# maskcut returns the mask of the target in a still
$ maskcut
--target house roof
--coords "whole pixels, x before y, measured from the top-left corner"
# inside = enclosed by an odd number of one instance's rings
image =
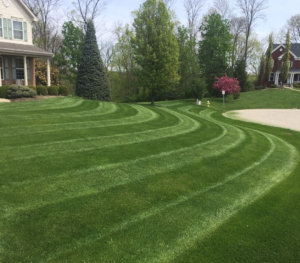
[[[42,49],[32,45],[16,44],[12,43],[0,42],[0,54],[19,55],[23,55],[35,57],[53,57],[53,54]]]
[[[296,43],[298,44],[291,44],[291,47],[290,52],[295,55],[295,56],[300,57],[300,43]],[[284,48],[285,48],[285,45],[281,44],[273,44],[273,52],[281,46]]]
[[[30,17],[31,15],[33,19],[33,21],[38,21],[37,17],[33,14],[33,13],[24,2],[23,0],[17,0],[21,5],[22,6],[23,6],[25,10],[29,13]]]

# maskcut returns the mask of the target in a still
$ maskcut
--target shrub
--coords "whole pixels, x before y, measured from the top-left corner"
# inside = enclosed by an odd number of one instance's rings
[[[36,91],[36,87],[31,85],[28,85],[27,87],[32,89]]]
[[[7,98],[7,92],[9,88],[9,86],[5,85],[4,85],[0,87],[0,98]]]
[[[260,86],[260,89],[266,89],[266,86]]]
[[[49,86],[48,88],[47,86],[48,94],[49,95],[58,95],[58,87],[56,86]]]
[[[37,88],[36,86],[37,95],[48,95],[48,92],[47,87],[43,86],[38,86]]]
[[[277,85],[275,84],[270,85],[271,88],[277,88]]]
[[[255,90],[261,90],[262,87],[260,86],[255,86]]]
[[[69,91],[67,87],[65,86],[59,86],[59,87],[58,91],[59,95],[67,96],[69,93]]]
[[[12,99],[25,97],[27,98],[31,97],[35,97],[36,95],[36,91],[28,87],[20,85],[19,85],[14,84],[10,86],[7,91],[7,98]]]

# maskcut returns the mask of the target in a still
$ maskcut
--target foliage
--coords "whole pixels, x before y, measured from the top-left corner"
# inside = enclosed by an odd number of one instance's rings
[[[49,95],[58,95],[58,87],[56,86],[49,86],[48,88],[47,86],[48,94]]]
[[[260,85],[264,82],[265,76],[265,71],[266,65],[265,67],[266,61],[265,56],[266,55],[262,54],[260,59],[259,70],[258,69],[257,83],[255,84]]]
[[[65,86],[59,86],[58,93],[60,95],[67,96],[69,93],[69,91],[67,87]]]
[[[240,87],[241,87],[241,91],[244,92],[249,90],[249,86],[248,77],[246,70],[246,67],[244,59],[239,59],[241,60],[237,60],[235,66],[234,70],[233,75],[234,78],[238,79]]]
[[[119,26],[116,30],[116,32],[118,39],[114,49],[114,55],[112,61],[112,65],[115,70],[108,72],[112,91],[112,95],[115,100],[122,101],[128,96],[136,96],[140,91],[138,88],[137,71],[138,71],[136,62],[135,62],[133,53],[132,40],[135,37],[133,32],[130,28],[128,24],[123,27]]]
[[[37,86],[36,91],[37,91],[37,95],[48,95],[48,90],[46,86]]]
[[[191,81],[190,86],[190,92],[195,100],[196,99],[202,100],[202,98],[206,95],[207,91],[207,85],[205,81],[205,79],[198,77],[199,78],[194,77]]]
[[[277,85],[275,84],[270,85],[271,88],[277,88]]]
[[[36,86],[35,86],[30,85],[26,86],[36,91]]]
[[[219,14],[212,14],[206,17],[200,28],[202,39],[199,43],[199,60],[201,71],[207,82],[208,86],[208,91],[211,95],[213,92],[213,85],[215,80],[215,76],[220,77],[225,75],[227,71],[228,67],[228,56],[231,51],[231,43],[232,37],[230,33],[230,24],[228,20],[223,20]]]
[[[80,63],[81,57],[84,41],[84,34],[81,29],[77,27],[70,21],[64,23],[62,29],[63,41],[58,54],[55,55],[54,60],[57,67],[60,71],[60,77],[69,81],[71,85],[75,85],[78,72],[78,67]]]
[[[289,29],[286,35],[286,40],[284,53],[282,58],[282,62],[280,74],[280,79],[282,84],[286,81],[289,74],[290,62],[289,57],[290,59],[290,46],[291,48],[290,39],[290,32]]]
[[[190,30],[183,26],[178,26],[176,36],[179,48],[179,66],[178,73],[180,77],[179,83],[175,87],[174,94],[173,98],[175,99],[186,98],[191,92],[191,88],[192,82],[196,83],[199,78],[198,74],[200,71],[197,52],[196,44],[196,40],[191,34]]]
[[[36,80],[36,84],[37,86],[41,85],[46,86],[47,84],[47,63],[39,59],[35,59],[35,68]],[[50,68],[51,85],[57,85],[59,81],[59,75],[60,75],[59,71],[57,67],[51,65]]]
[[[273,44],[273,35],[272,32],[269,36],[269,45],[267,51],[267,53],[265,59],[265,71],[264,69],[265,75],[265,80],[266,82],[269,81],[270,74],[272,71],[273,66],[274,62],[272,58]]]
[[[220,78],[216,77],[215,76],[216,82],[213,87],[216,90],[220,92],[225,91],[225,93],[226,95],[231,94],[240,93],[241,89],[241,88],[239,85],[239,81],[235,78],[230,78],[226,76]]]
[[[171,20],[168,10],[162,1],[152,0],[146,0],[141,6],[139,10],[135,12],[135,17],[133,25],[135,32],[135,36],[132,40],[136,63],[140,66],[139,76],[141,83],[144,88],[148,89],[151,97],[151,104],[154,105],[155,96],[173,88],[177,84],[179,79],[178,72],[178,59],[179,53],[178,44],[174,32],[174,24]]]
[[[4,85],[0,87],[0,98],[7,98],[7,91],[10,86],[6,85]]]
[[[94,99],[104,101],[110,101],[111,99],[110,88],[104,65],[99,51],[93,22],[89,21],[87,25],[87,31],[86,35],[80,64],[78,70],[78,75],[76,85],[76,92],[78,96],[88,99]]]
[[[26,97],[26,98],[30,97],[32,98],[36,96],[37,95],[36,91],[28,87],[20,85],[18,85],[14,84],[10,86],[7,91],[7,98],[12,99]]]

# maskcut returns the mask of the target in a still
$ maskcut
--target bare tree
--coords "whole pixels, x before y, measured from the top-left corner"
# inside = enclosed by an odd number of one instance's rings
[[[75,4],[75,7],[76,9],[79,13],[81,18],[84,25],[84,29],[86,30],[86,26],[85,25],[87,24],[88,20],[93,20],[101,15],[105,10],[108,3],[108,0],[77,0],[77,4]]]
[[[99,47],[99,48],[103,62],[104,65],[106,70],[106,73],[108,73],[109,67],[112,67],[112,62],[114,54],[114,46],[113,42],[109,41],[101,41]]]
[[[222,19],[230,19],[232,11],[232,9],[228,0],[215,0],[213,5],[214,7],[220,15],[221,15]]]
[[[244,16],[246,28],[245,29],[245,33],[246,37],[245,42],[245,49],[244,56],[245,64],[247,64],[248,46],[249,37],[253,26],[255,22],[259,19],[264,19],[265,17],[262,11],[267,8],[267,5],[265,0],[237,0],[237,4],[238,6],[241,10]]]
[[[299,43],[300,41],[300,14],[292,16],[289,20],[288,19],[287,25],[290,30],[291,38],[291,42],[294,43]]]
[[[166,6],[169,10],[171,10],[176,2],[176,0],[162,0],[162,2],[164,2]]]
[[[196,40],[199,29],[198,31],[198,29],[200,25],[200,12],[205,2],[205,0],[184,0],[184,5],[187,16],[188,22],[188,27],[190,31],[190,39],[195,38]]]
[[[54,12],[59,6],[62,0],[24,0],[24,2],[28,7],[39,19],[39,21],[35,23],[33,31],[34,41],[38,46],[47,50],[51,51],[51,41],[52,44],[58,40],[58,33],[57,28],[55,25],[55,17]],[[55,40],[51,38],[54,36]]]

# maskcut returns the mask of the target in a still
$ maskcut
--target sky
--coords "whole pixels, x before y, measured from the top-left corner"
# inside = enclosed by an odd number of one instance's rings
[[[294,15],[300,14],[300,9],[295,7],[297,6],[294,4],[300,0],[266,0],[268,8],[263,11],[265,14],[266,20],[258,20],[255,24],[254,31],[257,33],[260,40],[267,39],[267,36],[272,32],[276,33],[282,28],[283,28],[289,18]],[[128,23],[130,24],[133,22],[132,11],[138,10],[140,6],[145,0],[108,0],[109,2],[106,10],[104,14],[105,27],[106,27],[108,31],[113,28],[114,24],[118,21],[120,21],[124,24]],[[178,19],[183,25],[187,24],[186,16],[183,4],[184,0],[177,0],[173,8],[176,14]],[[213,6],[213,0],[206,0],[206,3],[202,9],[201,16],[207,12],[209,8]],[[231,5],[233,8],[233,13],[239,16],[239,11],[236,5],[236,0],[230,0]],[[104,39],[109,39],[110,35],[109,32],[105,34],[100,37]]]

